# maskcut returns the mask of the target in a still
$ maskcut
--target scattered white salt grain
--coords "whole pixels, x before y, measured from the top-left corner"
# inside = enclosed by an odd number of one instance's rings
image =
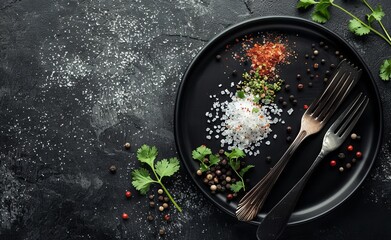
[[[266,141],[265,143],[266,145],[270,145],[270,141]]]
[[[290,115],[292,114],[294,110],[291,108],[286,112]]]
[[[277,134],[274,134],[273,137],[275,140],[277,138]]]
[[[218,86],[219,88],[222,87],[222,84],[219,84]]]
[[[209,140],[212,138],[210,137],[212,136],[208,135],[205,137]]]
[[[231,82],[230,86],[233,87],[235,86],[234,82]]]

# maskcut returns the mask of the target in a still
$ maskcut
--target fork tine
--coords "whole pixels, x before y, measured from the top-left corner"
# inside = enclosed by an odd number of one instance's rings
[[[350,74],[350,79],[347,79],[339,90],[337,94],[333,96],[333,101],[326,106],[323,110],[318,116],[318,119],[322,121],[327,122],[332,115],[345,98],[350,91],[354,86],[356,83],[358,79],[355,75],[356,74]],[[333,103],[336,102],[336,104]]]
[[[346,117],[351,111],[354,107],[354,105],[358,102],[360,98],[363,94],[362,91],[353,101],[346,109],[348,109],[349,110],[345,110],[335,121],[330,127],[329,130],[335,133],[339,130],[341,125],[343,121]]]
[[[345,85],[346,83],[349,79],[351,73],[345,73],[338,79],[336,79],[337,83],[330,93],[323,99],[322,100],[314,111],[313,110],[312,116],[317,119],[323,111],[325,107],[331,106],[337,99],[336,97],[337,97],[340,91]]]
[[[320,102],[323,101],[324,97],[329,96],[329,92],[333,91],[335,88],[337,84],[338,86],[339,81],[336,80],[342,72],[340,68],[337,68],[335,75],[333,77],[325,90],[320,97],[313,102],[309,107],[306,112],[307,113],[309,114],[313,112],[313,110],[315,110]]]
[[[356,104],[355,103],[349,111],[349,117],[344,121],[344,122],[336,134],[342,138],[346,136],[343,136],[349,134],[352,129],[355,125],[358,120],[365,109],[369,101],[369,100],[365,95],[361,100],[361,101]],[[350,111],[353,109],[353,112]],[[361,97],[361,93],[360,96],[358,97]]]

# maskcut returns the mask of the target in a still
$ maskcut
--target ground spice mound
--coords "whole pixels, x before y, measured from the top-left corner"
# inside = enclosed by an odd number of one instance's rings
[[[266,42],[262,44],[255,43],[252,48],[247,49],[246,54],[251,60],[252,63],[251,66],[254,70],[258,70],[260,75],[265,75],[269,77],[274,77],[276,74],[276,65],[285,61],[287,54],[286,47],[281,43]]]

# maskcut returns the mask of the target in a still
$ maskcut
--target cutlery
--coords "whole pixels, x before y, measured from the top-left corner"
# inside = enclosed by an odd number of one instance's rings
[[[353,128],[364,111],[369,101],[367,97],[361,93],[360,93],[350,105],[338,118],[331,126],[326,133],[323,139],[322,148],[316,159],[301,179],[296,184],[271,210],[262,221],[257,230],[257,238],[260,240],[274,240],[278,238],[284,230],[300,196],[305,185],[316,167],[327,154],[337,149],[346,139],[350,134]]]
[[[263,205],[267,197],[275,183],[291,157],[295,151],[305,138],[320,131],[328,121],[356,83],[361,74],[361,68],[360,70],[345,60],[342,60],[332,77],[330,82],[321,96],[314,101],[304,113],[301,120],[301,127],[299,133],[281,158],[267,174],[241,199],[237,207],[236,214],[237,218],[242,221],[250,221],[257,215],[259,210]]]

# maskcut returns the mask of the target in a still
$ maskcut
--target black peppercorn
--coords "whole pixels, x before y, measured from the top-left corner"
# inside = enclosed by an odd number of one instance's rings
[[[337,55],[337,56],[341,53],[339,51],[335,51],[335,55]]]
[[[147,220],[149,221],[153,221],[154,220],[154,216],[150,214],[147,216]]]
[[[312,79],[315,77],[312,73],[310,76],[311,80]]]
[[[116,173],[117,169],[115,165],[111,165],[109,168],[109,170],[112,174]]]
[[[308,87],[313,87],[313,83],[312,82],[308,82]]]
[[[166,202],[169,202],[169,198],[168,197],[164,197],[163,201],[164,199],[164,202],[168,203]]]
[[[308,68],[306,69],[307,73],[310,73],[312,71]]]
[[[345,158],[345,154],[341,152],[341,153],[338,154],[338,158],[343,159]]]
[[[324,47],[325,50],[328,50],[329,48],[328,44],[327,46],[326,44]]]
[[[232,76],[236,77],[234,76],[237,76],[237,71],[235,70],[233,70],[232,75]]]
[[[309,55],[307,54],[305,54],[305,58],[308,59],[309,57]]]
[[[324,42],[322,41],[318,44],[321,46],[325,45],[324,44]]]
[[[216,60],[219,61],[221,60],[221,55],[216,55]]]
[[[158,199],[161,203],[162,202],[164,201],[164,197],[163,196],[159,196]]]
[[[164,234],[165,236],[165,229],[164,228],[160,228],[159,231],[159,235],[163,236]]]
[[[301,75],[299,74],[298,73],[296,77],[298,81],[299,80],[301,79]]]
[[[325,59],[321,59],[321,64],[325,64],[326,62],[326,60]]]
[[[334,69],[336,66],[335,64],[330,64],[330,69]]]
[[[298,90],[302,90],[304,87],[304,85],[300,83],[297,85],[297,88]]]
[[[290,95],[289,98],[290,101],[293,101],[295,99],[294,95]]]
[[[330,75],[330,71],[328,70],[326,70],[325,73],[326,76],[329,76]]]
[[[266,158],[266,162],[269,163],[271,163],[272,159],[271,156],[267,156]]]
[[[283,97],[279,97],[278,101],[281,103],[284,101]]]
[[[286,137],[286,142],[290,143],[292,140],[293,139],[289,136]]]
[[[124,144],[124,148],[128,150],[131,148],[131,144],[127,142],[127,143]]]
[[[154,195],[152,194],[151,194],[147,197],[151,200],[155,199],[154,198]]]
[[[287,105],[287,103],[288,102],[284,101],[283,100],[282,107],[286,107]]]
[[[225,150],[224,152],[224,149],[220,149],[219,152],[220,155],[224,154]]]
[[[153,208],[155,207],[155,202],[151,201],[149,204],[150,207]]]
[[[291,126],[287,126],[286,130],[288,134],[292,132],[292,127]]]
[[[288,91],[290,90],[290,86],[291,85],[287,84],[285,86],[285,91],[289,92]]]
[[[295,98],[292,102],[292,105],[295,106],[296,106],[298,102],[297,101]]]

